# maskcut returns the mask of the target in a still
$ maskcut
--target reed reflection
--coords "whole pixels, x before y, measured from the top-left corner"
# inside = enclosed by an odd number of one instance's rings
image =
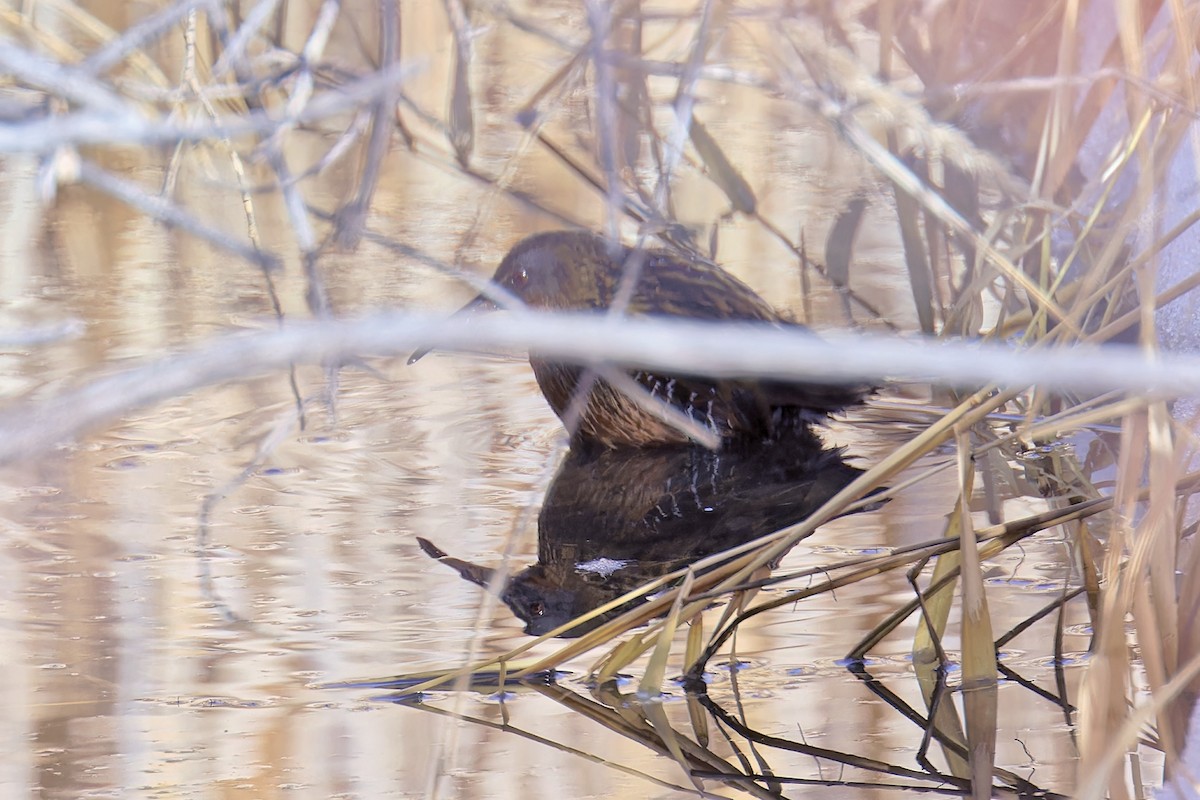
[[[840,450],[825,448],[812,432],[805,428],[762,443],[713,451],[696,446],[609,450],[600,448],[572,449],[549,488],[538,520],[538,562],[513,575],[501,597],[525,625],[526,634],[541,635],[622,595],[629,590],[696,561],[805,519],[863,471],[844,463]],[[422,538],[424,551],[457,570],[464,579],[486,587],[495,571],[451,556]],[[629,604],[569,629],[563,636],[578,637],[627,609]]]

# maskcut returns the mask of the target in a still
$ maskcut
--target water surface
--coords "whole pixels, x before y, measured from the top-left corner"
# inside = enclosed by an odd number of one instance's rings
[[[421,797],[437,784],[444,795],[469,798],[681,796],[689,781],[676,764],[594,722],[553,692],[434,694],[421,709],[381,702],[376,691],[316,688],[318,683],[448,667],[526,642],[519,619],[420,551],[418,535],[471,562],[496,565],[507,548],[517,569],[537,561],[536,514],[562,454],[562,433],[520,359],[433,354],[414,367],[385,361],[343,368],[334,409],[321,405],[325,373],[301,367],[296,380],[310,405],[301,431],[285,373],[195,392],[130,415],[108,429],[0,473],[0,621],[6,646],[0,651],[0,778],[7,797]],[[36,199],[37,164],[12,156],[3,170],[3,311],[10,326],[77,318],[87,325],[81,338],[0,355],[0,386],[7,397],[27,397],[233,329],[273,325],[269,298],[260,272],[91,190],[65,186],[50,206]],[[714,660],[708,693],[759,731],[914,768],[922,733],[849,671],[842,657],[912,592],[897,572],[761,615],[738,632],[736,661]],[[367,219],[370,230],[465,267],[487,272],[513,240],[556,223],[460,174],[446,155],[395,147]],[[740,112],[736,123],[713,119],[714,136],[748,132],[738,162],[762,192],[760,211],[818,243],[866,173],[822,132],[800,124],[774,103],[754,110],[737,88],[723,87]],[[593,228],[603,223],[603,199],[564,183],[561,168],[514,129],[514,110],[565,57],[560,50],[502,29],[484,28],[476,52],[501,90],[479,97],[478,164],[519,168],[519,186]],[[678,212],[688,223],[720,225],[720,259],[778,306],[827,325],[843,323],[840,301],[818,284],[806,300],[796,260],[750,219],[722,217],[728,201],[710,185],[687,173],[680,177]],[[799,568],[940,537],[958,488],[952,467],[872,511],[829,523],[787,555],[782,568]],[[469,293],[454,282],[367,240],[355,252],[325,253],[319,263],[339,314],[388,304],[451,310]],[[1002,685],[998,764],[1050,790],[1070,791],[1074,752],[1062,710],[1013,682]],[[1049,530],[989,565],[989,597],[996,619],[1019,621],[1059,596],[1073,561],[1060,532]],[[903,330],[914,326],[896,233],[887,226],[866,225],[857,243],[858,286]],[[858,468],[876,463],[921,427],[895,411],[865,410],[835,422],[823,435]],[[235,231],[246,226],[228,163],[195,156],[183,162],[176,198],[197,214]],[[259,227],[288,263],[276,280],[286,315],[304,317],[304,282],[279,198],[263,195],[256,204]],[[406,53],[431,59],[411,95],[436,110],[446,95],[447,32],[440,16],[406,27]],[[907,655],[914,627],[911,621],[870,654],[867,670],[908,703],[921,706]],[[1048,689],[1056,689],[1050,621],[1004,648],[1003,662]],[[766,762],[779,775],[832,780],[851,777],[804,754],[772,751]],[[106,166],[157,187],[164,167],[159,153],[123,151]],[[1081,607],[1068,614],[1066,686],[1073,694],[1089,639]],[[324,208],[346,193],[348,174],[333,170],[306,184],[309,202]],[[594,655],[581,657],[559,683],[580,702],[596,700],[585,677]],[[856,788],[788,790],[790,796],[894,796]],[[680,731],[688,725],[681,688],[666,700],[667,715]],[[216,492],[206,553],[197,537],[204,503]],[[295,143],[296,158],[317,158],[328,138]],[[271,438],[277,440],[245,483],[232,483]],[[1042,501],[1012,496],[1008,516],[1040,510]],[[922,459],[908,474],[954,460],[949,450]],[[923,388],[880,395],[922,406]],[[430,709],[454,710],[489,724],[456,723]],[[711,748],[733,759],[733,748],[714,732]]]

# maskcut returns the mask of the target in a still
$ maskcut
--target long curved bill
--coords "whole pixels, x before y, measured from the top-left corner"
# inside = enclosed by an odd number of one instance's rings
[[[417,541],[424,552],[431,557],[456,570],[462,578],[485,588],[489,585],[494,575],[494,569],[473,564],[469,562],[450,556],[428,540],[417,536]]]
[[[474,298],[453,314],[451,318],[464,317],[469,318],[479,313],[486,313],[500,309],[498,305],[485,295],[481,294]],[[420,348],[413,352],[406,363],[412,365],[434,349],[436,345],[428,345]]]

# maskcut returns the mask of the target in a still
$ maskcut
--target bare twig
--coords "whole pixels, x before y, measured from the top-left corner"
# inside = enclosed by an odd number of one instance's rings
[[[998,346],[945,343],[935,345],[883,337],[839,336],[826,342],[805,334],[762,326],[637,319],[614,322],[589,315],[513,314],[467,319],[449,319],[387,311],[362,318],[289,323],[276,330],[226,336],[179,354],[87,382],[78,388],[9,409],[0,416],[0,462],[33,455],[129,411],[209,385],[244,379],[292,364],[343,361],[356,356],[398,356],[433,342],[445,350],[521,351],[534,347],[541,357],[581,363],[611,363],[723,377],[768,377],[843,382],[878,380],[886,376],[963,385],[1040,386],[1049,390],[1158,392],[1165,394],[1200,394],[1200,357],[1173,355],[1150,359],[1131,348],[1110,347],[1044,351],[1021,351]]]

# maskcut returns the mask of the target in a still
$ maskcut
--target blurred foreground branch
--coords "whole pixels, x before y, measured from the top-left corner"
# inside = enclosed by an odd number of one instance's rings
[[[90,378],[74,389],[12,405],[0,415],[0,462],[33,456],[132,410],[207,386],[247,378],[297,363],[320,364],[367,356],[394,357],[434,343],[442,350],[506,352],[536,350],[539,355],[581,363],[610,363],[721,377],[771,377],[837,382],[898,380],[1012,388],[1036,385],[1045,390],[1176,395],[1200,394],[1200,357],[1167,354],[1151,359],[1132,348],[1117,346],[1047,350],[1018,350],[998,345],[842,335],[821,340],[805,332],[750,325],[638,319],[613,320],[592,315],[510,314],[466,320],[393,311],[354,318],[288,323],[277,329],[223,336],[197,347],[112,374]]]

